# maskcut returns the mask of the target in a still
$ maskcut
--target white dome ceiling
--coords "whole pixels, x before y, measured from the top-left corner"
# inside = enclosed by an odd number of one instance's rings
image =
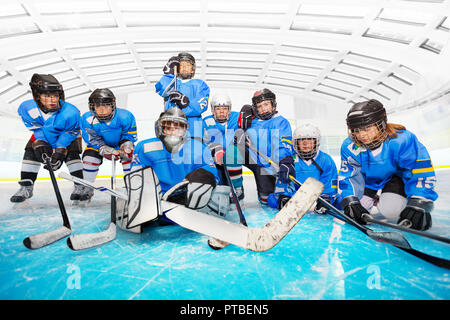
[[[162,76],[162,68],[169,58],[181,51],[189,51],[197,60],[197,77],[215,87],[251,89],[265,87],[294,96],[310,97],[342,105],[369,98],[377,98],[390,108],[402,107],[443,91],[450,81],[450,61],[448,43],[450,32],[450,3],[444,0],[353,1],[347,0],[208,1],[204,0],[164,1],[103,0],[77,1],[3,1],[0,16],[0,115],[15,115],[19,102],[31,96],[28,83],[33,73],[52,73],[63,84],[67,100],[85,98],[97,87],[107,87],[119,92],[154,91],[153,84]]]

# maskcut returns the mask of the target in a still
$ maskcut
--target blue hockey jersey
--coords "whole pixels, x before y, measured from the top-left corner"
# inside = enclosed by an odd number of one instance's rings
[[[288,120],[276,113],[270,120],[253,119],[250,129],[245,130],[253,146],[261,153],[267,156],[276,163],[287,156],[292,156],[294,153],[292,142],[292,131],[291,126]],[[250,156],[258,165],[266,168],[270,173],[275,174],[271,165],[258,155],[253,150],[249,150]]]
[[[208,106],[210,92],[210,88],[203,80],[197,79],[193,79],[185,80],[177,79],[177,91],[178,91],[188,97],[190,102],[188,106],[182,109],[188,118],[189,128],[189,134],[193,137],[203,137],[205,128],[202,119],[202,114],[207,110]],[[155,84],[156,93],[157,93],[164,98],[168,98],[167,91],[170,91],[173,84],[174,74],[168,74],[162,76],[159,82]],[[164,111],[177,105],[169,101],[165,104]]]
[[[339,201],[341,201],[345,198],[352,195],[362,198],[365,187],[377,191],[383,188],[388,181],[395,175],[401,177],[405,185],[405,192],[408,198],[412,196],[420,196],[430,200],[436,200],[438,196],[434,189],[436,182],[435,172],[428,152],[424,146],[420,143],[415,135],[407,130],[398,133],[398,137],[393,139],[386,139],[380,147],[375,150],[368,150],[354,144],[350,138],[345,139],[341,147],[341,167],[339,173],[339,181],[338,185]]]
[[[316,164],[315,165],[311,159],[306,161],[296,156],[295,163],[295,170],[296,178],[300,183],[304,183],[308,177],[312,177],[318,180],[324,184],[324,189],[321,196],[332,204],[333,204],[337,196],[337,192],[338,174],[335,162],[328,154],[319,150],[314,160]],[[300,187],[295,184],[292,188],[292,183],[290,182],[291,187],[285,186],[277,185],[278,188],[282,187],[286,191],[275,193],[269,195],[268,204],[272,207],[277,208],[279,194],[284,194],[292,197],[295,192]],[[281,182],[277,180],[277,184],[281,184]]]
[[[161,140],[157,138],[151,138],[139,142],[134,150],[132,166],[132,171],[139,168],[152,167],[156,174],[160,182],[163,194],[169,189],[184,179],[186,175],[195,170],[202,168],[212,173],[215,177],[217,183],[219,180],[217,170],[208,147],[196,139],[188,139],[177,153],[172,154],[166,150]]]
[[[73,105],[67,102],[60,100],[61,108],[54,112],[46,114],[41,111],[36,102],[32,99],[22,102],[18,109],[18,113],[26,127],[31,131],[32,131],[36,140],[43,140],[49,143],[53,149],[62,147],[66,148],[80,135],[80,128],[79,124],[80,118],[80,111]]]
[[[95,118],[90,111],[86,112],[81,118],[81,122],[82,136],[88,147],[97,150],[102,146],[105,145],[119,149],[119,141],[128,140],[134,143],[137,141],[137,131],[135,117],[130,111],[120,108],[116,108],[115,114],[112,120],[108,122],[101,122],[96,118]]]
[[[226,146],[233,143],[235,131],[238,129],[238,122],[239,112],[231,111],[229,119],[226,123],[219,123],[215,121],[212,115],[205,117],[204,120],[206,127],[207,132],[209,141],[209,143],[216,143],[221,145],[226,151]]]

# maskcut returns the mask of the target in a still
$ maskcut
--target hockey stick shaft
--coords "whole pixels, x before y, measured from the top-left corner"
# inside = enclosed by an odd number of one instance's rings
[[[240,220],[241,224],[244,224],[242,225],[247,226],[247,223],[244,215],[242,211],[238,197],[237,197],[235,189],[228,171],[226,166],[227,165],[223,164],[223,168],[224,174],[226,178],[227,182],[230,186],[232,195],[232,198],[237,210]]]
[[[27,248],[32,249],[37,249],[55,242],[67,236],[71,233],[71,228],[68,216],[61,195],[52,166],[51,165],[50,157],[47,157],[45,161],[48,168],[51,180],[58,204],[63,221],[63,226],[55,230],[35,235],[30,236],[24,239],[23,243]]]
[[[104,192],[108,193],[117,198],[122,198],[120,199],[128,200],[128,196],[127,195],[103,186],[97,187],[92,183],[86,180],[71,176],[70,174],[64,172],[60,172],[59,177],[67,180],[75,182],[94,189],[98,191]]]

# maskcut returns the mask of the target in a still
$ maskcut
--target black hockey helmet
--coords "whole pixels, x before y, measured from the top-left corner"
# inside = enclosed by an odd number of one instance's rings
[[[370,149],[374,149],[381,145],[387,136],[386,126],[387,128],[387,118],[386,111],[382,103],[375,99],[372,99],[367,101],[357,103],[352,106],[349,111],[346,119],[347,125],[351,139],[357,144],[366,147]],[[380,133],[379,137],[374,141],[368,144],[364,144],[355,137],[355,132],[373,125],[376,125]]]
[[[253,96],[252,99],[252,105],[254,114],[259,118],[263,120],[267,120],[271,118],[276,112],[276,96],[271,90],[264,88],[264,89],[256,91]],[[259,114],[257,108],[257,104],[266,100],[270,100],[272,104],[273,108],[273,112],[263,114]]]
[[[95,89],[89,97],[89,108],[91,112],[100,122],[104,122],[112,120],[115,114],[116,108],[116,99],[113,93],[110,89],[106,88],[100,89]],[[100,105],[110,105],[113,111],[109,115],[105,116],[100,116],[95,112],[95,107]]]
[[[32,92],[33,98],[43,112],[47,113],[51,111],[55,111],[62,107],[61,102],[59,102],[59,106],[56,110],[51,110],[45,107],[40,100],[40,95],[46,93],[59,93],[59,99],[64,101],[65,99],[63,87],[59,82],[53,75],[49,74],[40,74],[34,73],[29,84]]]
[[[155,131],[156,137],[160,139],[168,152],[172,153],[178,152],[187,139],[187,131],[189,126],[186,115],[179,107],[173,107],[160,114],[159,118],[155,123]],[[175,135],[167,135],[165,132],[166,126],[167,128],[171,123],[175,123],[175,128],[182,129]]]
[[[180,73],[179,76],[183,79],[190,79],[194,77],[196,69],[196,61],[194,57],[194,56],[187,52],[180,52],[178,55],[179,62],[186,61],[190,62],[192,66],[192,70],[191,74],[184,74]]]

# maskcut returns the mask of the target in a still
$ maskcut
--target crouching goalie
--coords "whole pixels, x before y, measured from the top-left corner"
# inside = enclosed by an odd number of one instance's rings
[[[165,215],[161,200],[184,205],[188,208],[225,217],[229,207],[230,186],[217,186],[218,175],[214,160],[208,147],[201,142],[188,136],[188,124],[186,116],[182,110],[175,107],[163,112],[155,124],[156,138],[152,138],[141,141],[136,147],[134,152],[131,172],[124,177],[126,189],[128,194],[128,201],[118,200],[118,214],[117,225],[123,229],[135,232],[141,232],[142,226],[151,221],[155,221],[173,223]]]

